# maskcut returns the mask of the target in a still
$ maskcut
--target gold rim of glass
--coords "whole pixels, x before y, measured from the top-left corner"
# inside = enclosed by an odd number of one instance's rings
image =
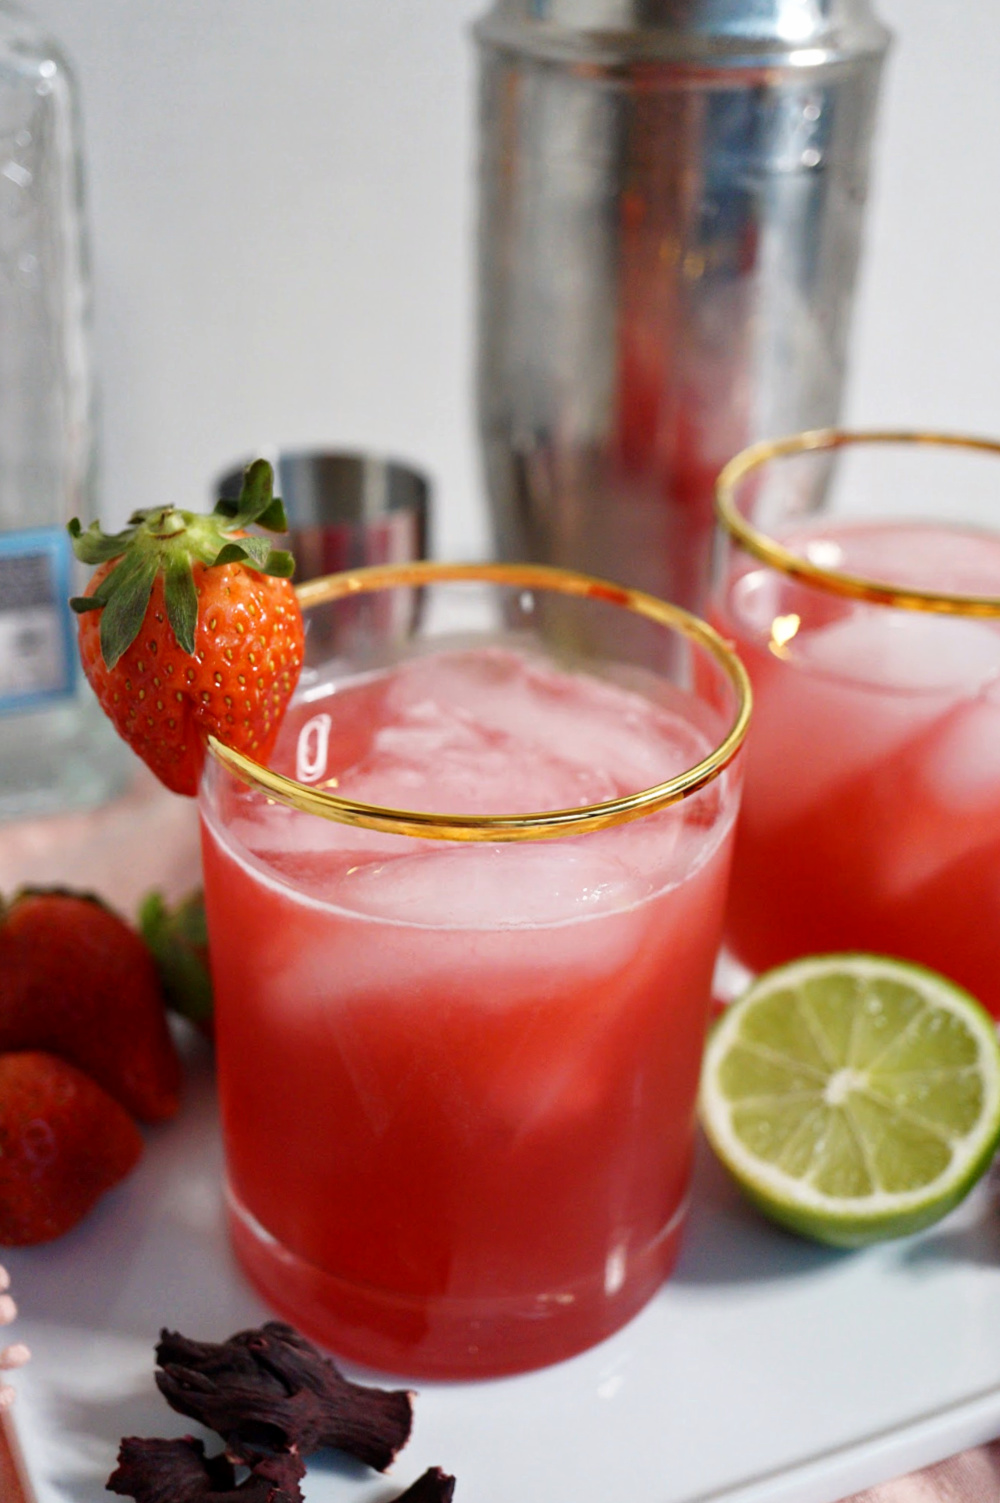
[[[304,582],[296,591],[303,609],[352,595],[397,587],[456,582],[479,582],[524,589],[542,589],[572,596],[601,600],[626,609],[681,634],[707,651],[720,664],[735,693],[735,714],[727,734],[709,755],[681,774],[655,786],[611,800],[582,807],[518,814],[483,816],[452,815],[363,804],[275,772],[209,736],[208,751],[219,764],[257,792],[300,811],[343,823],[389,833],[425,838],[498,843],[547,838],[594,831],[656,811],[684,799],[716,778],[732,762],[746,735],[751,709],[751,690],[745,670],[733,651],[707,623],[674,605],[644,593],[581,574],[543,565],[449,564],[425,561],[363,568]]]
[[[1000,597],[952,593],[893,585],[885,581],[820,566],[792,551],[747,520],[736,507],[737,491],[748,475],[776,459],[863,444],[922,446],[971,450],[1000,457],[1000,441],[970,435],[912,431],[852,431],[829,428],[814,430],[749,446],[724,465],[716,484],[716,512],[722,526],[741,547],[767,565],[831,593],[912,610],[985,617],[1000,617]]]

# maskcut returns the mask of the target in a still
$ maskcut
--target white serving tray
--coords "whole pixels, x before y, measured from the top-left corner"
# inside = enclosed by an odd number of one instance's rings
[[[1000,1220],[989,1180],[945,1222],[918,1237],[855,1254],[823,1250],[774,1230],[743,1202],[706,1150],[700,1158],[686,1243],[676,1274],[642,1315],[600,1347],[559,1366],[520,1378],[465,1384],[389,1383],[417,1388],[414,1435],[386,1478],[329,1454],[311,1461],[304,1489],[308,1503],[387,1503],[431,1464],[457,1476],[456,1503],[824,1503],[1000,1434]],[[152,1133],[142,1165],[80,1228],[51,1246],[3,1252],[21,1312],[13,1333],[33,1348],[33,1362],[17,1375],[16,1421],[38,1503],[99,1503],[122,1435],[180,1435],[197,1427],[169,1410],[153,1384],[153,1348],[161,1325],[216,1341],[269,1315],[242,1279],[225,1244],[220,1201],[220,1157],[209,1051],[200,1042],[189,1049],[189,1089],[180,1119]]]

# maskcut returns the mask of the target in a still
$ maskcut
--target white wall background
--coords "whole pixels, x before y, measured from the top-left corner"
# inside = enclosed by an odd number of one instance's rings
[[[438,484],[437,553],[454,556],[486,551],[486,538],[471,411],[474,179],[474,59],[467,26],[486,0],[33,0],[33,8],[74,58],[83,94],[103,406],[103,515],[117,525],[132,507],[170,500],[201,504],[212,474],[260,445],[324,443],[392,452],[426,466]],[[996,0],[876,0],[896,35],[883,100],[847,406],[849,420],[1000,431],[1000,9]]]

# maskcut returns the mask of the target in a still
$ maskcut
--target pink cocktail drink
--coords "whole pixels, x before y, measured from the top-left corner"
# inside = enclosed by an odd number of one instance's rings
[[[203,796],[205,876],[217,1000],[219,1070],[233,1238],[246,1270],[275,1306],[342,1354],[394,1371],[458,1375],[517,1370],[555,1360],[599,1340],[630,1317],[654,1292],[674,1260],[690,1174],[696,1083],[723,910],[737,787],[732,767],[681,802],[626,823],[560,838],[508,841],[423,839],[325,820],[264,798],[216,769]],[[515,810],[584,809],[672,779],[711,753],[718,713],[676,688],[658,699],[506,646],[475,646],[419,656],[351,681],[307,684],[288,718],[272,767],[359,804],[489,818]]]
[[[727,916],[727,942],[739,960],[756,972],[804,954],[862,949],[910,959],[949,974],[1000,1016],[1000,618],[854,598],[832,592],[734,550],[714,604],[713,619],[736,646],[753,683],[755,708]],[[829,520],[783,529],[779,539],[793,554],[844,574],[888,582],[904,597],[908,589],[1000,599],[1000,536],[942,522]]]

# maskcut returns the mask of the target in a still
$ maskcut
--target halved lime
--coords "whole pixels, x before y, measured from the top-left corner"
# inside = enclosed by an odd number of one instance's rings
[[[801,959],[765,973],[725,1012],[709,1037],[702,1074],[700,1115],[711,1144],[747,1194],[771,1218],[801,1234],[838,1246],[855,1246],[908,1234],[932,1224],[960,1202],[988,1167],[1000,1139],[1000,1046],[994,1021],[967,992],[937,973],[899,960],[867,954],[836,954]]]

